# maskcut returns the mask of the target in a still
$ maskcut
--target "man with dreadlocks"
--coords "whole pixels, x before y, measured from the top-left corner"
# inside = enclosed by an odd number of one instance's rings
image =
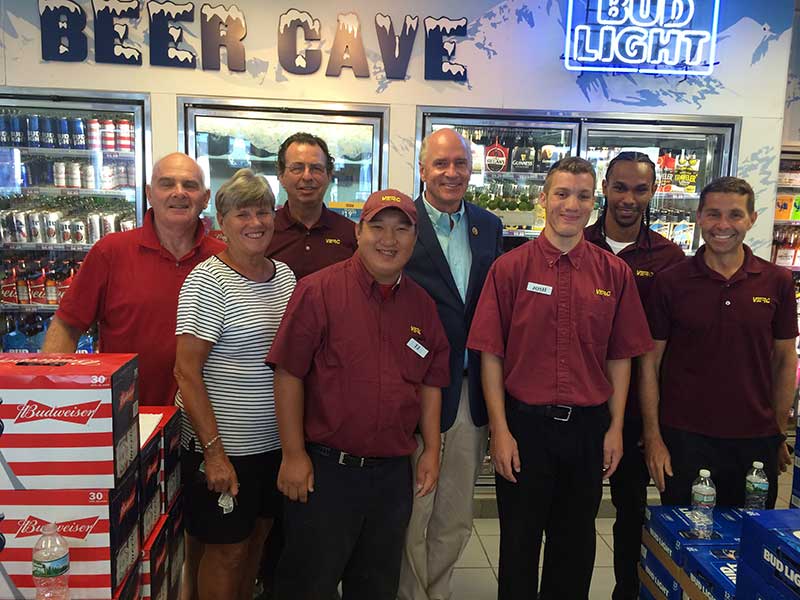
[[[617,155],[609,164],[602,186],[605,200],[599,220],[584,230],[585,239],[623,259],[631,267],[642,303],[646,303],[655,274],[686,259],[684,253],[677,245],[649,228],[651,200],[657,188],[655,165],[645,153],[624,151]],[[623,434],[623,455],[616,472],[610,477],[612,500],[617,512],[614,528],[614,567],[616,583],[612,600],[626,600],[639,598],[638,564],[646,503],[646,488],[650,478],[639,444],[642,436],[642,423],[636,373],[633,367],[626,406]]]

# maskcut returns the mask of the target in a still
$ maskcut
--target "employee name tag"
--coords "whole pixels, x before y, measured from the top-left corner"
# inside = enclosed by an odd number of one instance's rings
[[[553,290],[552,286],[545,285],[532,282],[528,282],[527,291],[545,295],[551,295]]]
[[[429,351],[427,348],[426,348],[416,340],[414,338],[410,338],[408,342],[407,341],[407,346],[420,356],[420,357],[425,358]]]

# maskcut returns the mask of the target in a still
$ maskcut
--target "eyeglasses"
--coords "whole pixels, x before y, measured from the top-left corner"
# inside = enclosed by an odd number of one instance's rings
[[[311,175],[316,177],[323,176],[327,171],[326,166],[320,163],[307,164],[303,163],[292,163],[285,168],[289,173],[295,176],[303,175],[307,169],[310,171]]]

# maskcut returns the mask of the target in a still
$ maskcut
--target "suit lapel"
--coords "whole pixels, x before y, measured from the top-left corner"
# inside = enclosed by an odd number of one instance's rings
[[[443,253],[440,245],[421,196],[421,194],[415,202],[417,210],[417,218],[419,227],[418,236],[418,241],[425,249],[428,253],[432,261],[448,288],[459,303],[463,304],[448,263]]]
[[[476,289],[478,270],[480,263],[479,259],[481,247],[487,238],[488,232],[483,230],[476,222],[476,213],[473,206],[465,202],[465,216],[467,220],[468,236],[472,259],[468,282],[467,290],[465,296],[465,305],[469,305],[475,293],[480,293],[481,289]]]

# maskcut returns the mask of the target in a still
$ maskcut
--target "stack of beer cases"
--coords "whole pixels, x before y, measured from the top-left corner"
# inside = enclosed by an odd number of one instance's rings
[[[711,539],[697,539],[692,533],[693,524],[690,516],[691,508],[665,506],[651,506],[647,508],[645,527],[655,541],[681,570],[710,598],[721,600],[734,597],[736,578],[736,563],[735,554],[741,541],[742,511],[737,509],[718,509],[714,511],[714,530]],[[679,583],[666,566],[661,564],[656,556],[643,546],[641,560],[642,567],[646,574],[668,599],[681,599],[683,592]]]
[[[35,590],[31,573],[32,549],[44,524],[54,522],[70,547],[71,572],[69,581],[71,598],[132,600],[139,597],[138,563],[140,543],[138,496],[139,437],[138,426],[137,362],[134,354],[51,354],[21,358],[19,354],[0,354],[0,543],[0,599],[34,599]]]
[[[800,599],[800,511],[788,510],[752,511],[745,517],[742,532],[742,542],[738,576],[737,599],[762,598],[766,600]]]
[[[180,478],[180,417],[177,407],[142,407],[140,413],[141,459],[141,513],[143,540],[141,577],[142,589],[142,600],[178,599],[180,575],[183,562],[183,539],[181,505],[179,500]]]

